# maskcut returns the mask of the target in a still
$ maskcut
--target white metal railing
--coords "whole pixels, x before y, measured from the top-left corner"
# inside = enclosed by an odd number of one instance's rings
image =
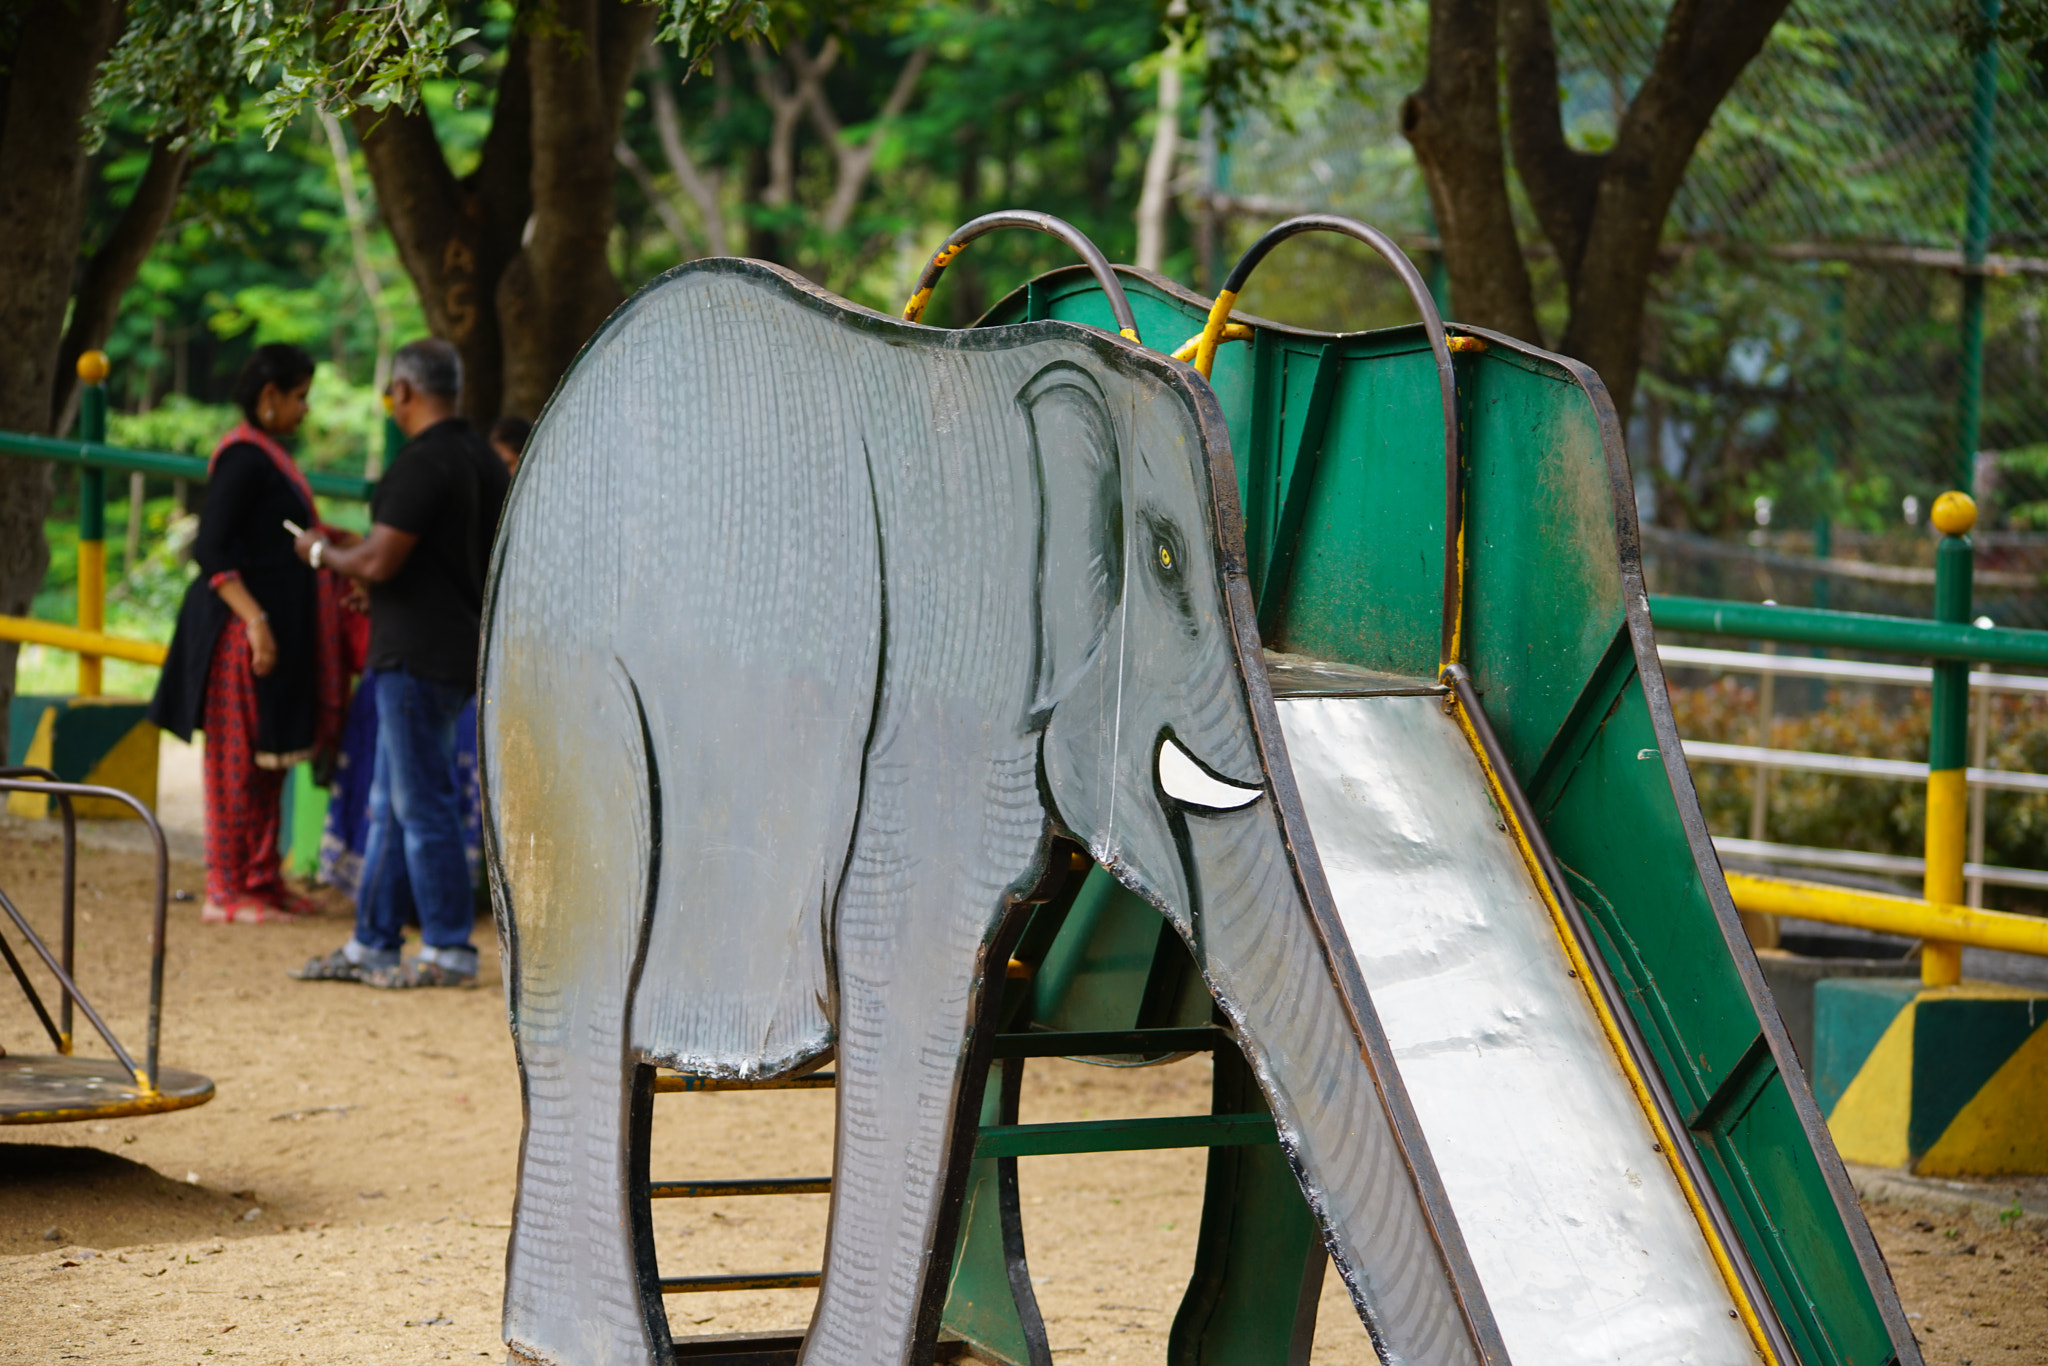
[[[1659,644],[1659,656],[1666,666],[1693,667],[1726,672],[1750,673],[1924,687],[1932,686],[1931,667],[1887,664]],[[2020,693],[2048,693],[2048,677],[1972,671],[1969,676],[1971,689]]]
[[[1926,783],[1929,765],[1918,762],[1774,749],[1757,746],[1686,740],[1683,749],[1689,760],[1777,769]],[[2048,792],[2048,775],[1971,767],[1966,770],[1966,782],[1972,787],[2031,792]]]
[[[1784,844],[1767,840],[1768,771],[1785,770],[1924,783],[1929,769],[1925,763],[1774,749],[1766,746],[1685,740],[1687,761],[1747,766],[1756,770],[1748,839],[1715,838],[1716,849],[1722,854],[1810,866],[1913,876],[1924,875],[1924,859]],[[2048,776],[1987,768],[1990,720],[1989,699],[1993,693],[2048,694],[2048,677],[1971,671],[1969,681],[1975,707],[1972,728],[1972,766],[1965,771],[1969,793],[1968,860],[1965,867],[1968,904],[1981,907],[1984,884],[2048,889],[2048,872],[1984,864],[1986,791],[2048,792]],[[1665,665],[1760,676],[1760,712],[1770,714],[1774,679],[1789,677],[1913,687],[1931,687],[1932,669],[1926,667],[1660,644],[1659,655]]]
[[[1923,858],[1791,845],[1729,837],[1715,837],[1715,850],[1725,856],[1918,878],[1926,872]],[[1965,863],[1965,877],[1992,884],[2048,890],[2048,871],[2007,868],[1976,863]]]

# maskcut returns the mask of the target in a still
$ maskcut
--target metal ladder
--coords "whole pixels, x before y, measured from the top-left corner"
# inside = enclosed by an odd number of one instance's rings
[[[1030,913],[1012,952],[985,1074],[978,1078],[983,1100],[965,1191],[937,1360],[972,1358],[1008,1366],[1052,1366],[1051,1351],[1030,1281],[1015,1166],[1019,1157],[1197,1147],[1209,1149],[1203,1211],[1192,1278],[1169,1338],[1168,1366],[1306,1366],[1327,1258],[1252,1074],[1227,1027],[1182,1021],[1196,1009],[1214,1021],[1213,1005],[1179,939],[1156,913],[1074,850],[1072,875]],[[1017,1111],[1027,1059],[1060,1057],[1155,1062],[1203,1052],[1214,1055],[1211,1114],[1020,1124]],[[698,1366],[793,1366],[804,1339],[800,1331],[675,1336],[675,1355]],[[830,1193],[829,1176],[648,1181],[649,1200]],[[816,1287],[820,1271],[660,1276],[663,1294]],[[656,1094],[831,1088],[833,1072],[769,1081],[734,1081],[672,1073],[655,1076]],[[1060,1027],[1101,1022],[1120,1011],[1132,1021],[1123,1028]]]

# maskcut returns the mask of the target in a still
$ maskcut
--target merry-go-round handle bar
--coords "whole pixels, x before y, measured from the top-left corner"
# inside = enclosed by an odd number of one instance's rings
[[[1121,284],[1106,257],[1083,232],[1063,220],[1045,213],[1025,210],[1005,210],[979,216],[949,234],[942,248],[934,254],[921,276],[916,289],[902,311],[902,318],[913,323],[920,321],[936,285],[945,270],[973,239],[999,229],[1020,228],[1043,232],[1061,241],[1083,259],[1106,297],[1122,337],[1137,343],[1140,339],[1135,317]]]
[[[168,854],[166,838],[153,812],[135,796],[114,787],[59,781],[49,769],[20,766],[0,769],[0,794],[18,791],[57,797],[65,809],[66,912],[73,897],[72,880],[75,874],[75,823],[70,798],[111,800],[130,807],[146,826],[154,844],[155,868],[151,971],[144,1070],[139,1070],[74,984],[67,965],[53,958],[14,908],[0,894],[0,907],[16,922],[56,976],[67,999],[74,1000],[140,1086],[153,1094],[158,1083],[168,895]]]
[[[1433,298],[1422,275],[1400,247],[1383,232],[1358,220],[1335,214],[1309,214],[1287,219],[1266,232],[1246,251],[1229,273],[1210,311],[1196,349],[1193,367],[1207,379],[1234,302],[1254,270],[1279,243],[1303,233],[1322,230],[1347,235],[1373,248],[1397,274],[1419,312],[1438,372],[1445,437],[1445,521],[1443,617],[1440,651],[1442,668],[1458,662],[1462,651],[1461,628],[1463,590],[1461,459],[1456,407],[1456,380],[1448,337]]]

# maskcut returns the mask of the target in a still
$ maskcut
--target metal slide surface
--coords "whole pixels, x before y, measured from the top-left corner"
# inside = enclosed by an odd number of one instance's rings
[[[1512,1359],[1558,1366],[1648,1362],[1747,1363],[1755,1353],[1705,1241],[1596,1015],[1464,734],[1436,696],[1280,696],[1278,708],[1301,797],[1332,892]]]

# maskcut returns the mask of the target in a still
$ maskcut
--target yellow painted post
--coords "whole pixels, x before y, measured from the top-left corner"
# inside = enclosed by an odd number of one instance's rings
[[[1935,661],[1933,671],[1923,895],[1928,902],[1953,905],[1965,901],[1964,871],[1968,826],[1968,800],[1966,774],[1969,692],[1968,661]],[[1937,550],[1934,616],[1940,621],[1969,622],[1973,592],[1973,547],[1969,538],[1976,516],[1975,502],[1966,494],[1950,490],[1935,500],[1931,519],[1944,536]],[[1922,981],[1927,986],[1953,986],[1962,979],[1962,945],[1950,941],[1925,940],[1922,949]]]
[[[77,623],[79,630],[95,634],[104,633],[106,584],[105,509],[105,476],[102,470],[88,467],[81,470],[77,575]],[[106,437],[107,398],[104,385],[111,366],[102,351],[89,350],[79,356],[76,372],[82,384],[78,424],[80,440],[102,444]],[[97,697],[103,692],[103,658],[95,654],[80,654],[78,696]]]

